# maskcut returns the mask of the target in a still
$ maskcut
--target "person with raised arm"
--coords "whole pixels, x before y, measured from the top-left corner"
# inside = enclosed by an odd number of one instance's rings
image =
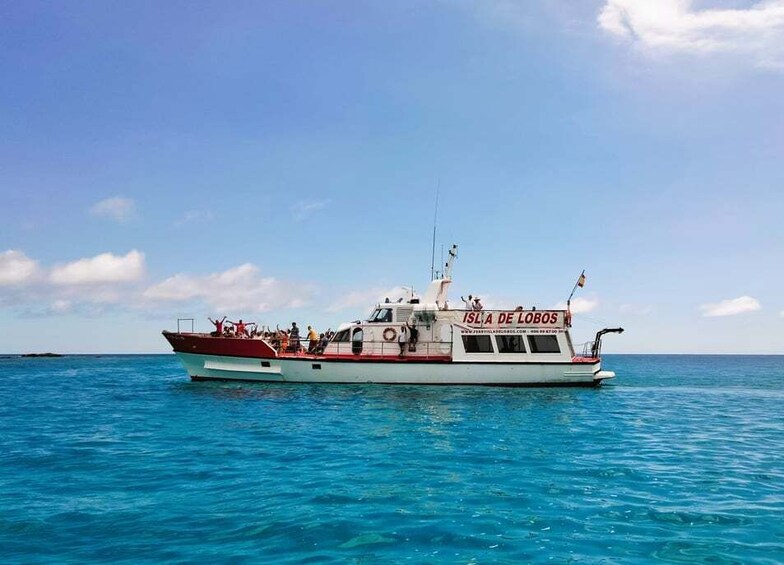
[[[215,331],[211,332],[212,337],[223,337],[223,324],[226,320],[226,315],[220,320],[214,320],[208,316],[208,320],[215,326]]]
[[[235,337],[246,337],[246,325],[241,318],[238,322],[234,322],[229,319],[229,323],[234,325],[234,329]]]

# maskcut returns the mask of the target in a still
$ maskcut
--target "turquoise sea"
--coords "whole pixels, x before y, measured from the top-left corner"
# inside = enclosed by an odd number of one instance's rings
[[[119,562],[346,563],[706,563],[773,564],[784,562],[784,356],[606,356],[604,365],[619,377],[599,389],[510,389],[504,388],[192,383],[174,356],[161,356],[78,356],[50,359],[0,358],[0,561],[10,563]]]

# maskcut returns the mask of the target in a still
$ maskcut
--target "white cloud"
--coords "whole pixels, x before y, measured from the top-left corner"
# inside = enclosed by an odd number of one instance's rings
[[[126,222],[134,217],[136,213],[134,200],[119,196],[103,199],[90,208],[90,215],[111,219],[121,223]]]
[[[14,250],[8,250],[0,254],[0,285],[14,285],[26,282],[30,280],[37,274],[38,268],[37,262],[29,258],[22,252]]]
[[[95,312],[110,304],[126,304],[133,301],[134,293],[138,294],[137,278],[143,273],[144,255],[134,250],[124,256],[115,256],[108,253],[49,268],[41,266],[21,252],[11,251],[0,253],[0,278],[7,284],[0,284],[0,307],[6,307],[32,315],[53,315],[90,308]]]
[[[379,302],[383,302],[387,297],[391,301],[396,301],[400,298],[404,298],[409,296],[409,289],[401,286],[396,286],[385,290],[385,289],[378,287],[366,290],[348,292],[342,295],[327,307],[326,311],[332,313],[348,309],[360,309],[368,311]]]
[[[702,312],[703,317],[711,317],[730,316],[760,310],[761,306],[760,302],[755,298],[748,296],[743,296],[736,298],[723,300],[717,303],[702,304],[699,308]]]
[[[711,8],[701,9],[694,8],[692,0],[607,0],[598,17],[598,26],[610,34],[623,39],[648,52],[682,53],[695,54],[730,53],[748,56],[759,66],[780,67],[784,62],[784,0],[770,0],[753,2],[748,8],[730,9]]]
[[[783,310],[779,313],[780,317],[784,318],[784,310]]]
[[[198,223],[204,223],[212,221],[214,216],[212,212],[208,210],[188,210],[179,218],[174,223],[174,227],[181,227],[189,224]]]
[[[598,298],[592,298],[576,297],[571,302],[571,312],[574,314],[581,314],[593,311],[599,306],[599,302]],[[554,308],[556,309],[565,310],[567,306],[566,302],[559,302]]]
[[[144,254],[135,249],[123,256],[117,256],[110,253],[104,253],[91,258],[85,258],[52,268],[49,279],[54,285],[76,285],[129,282],[138,281],[144,274],[145,267],[144,260]]]
[[[306,219],[315,212],[324,208],[329,204],[329,200],[323,200],[321,201],[298,201],[290,207],[292,218],[296,221],[302,221]]]
[[[258,267],[247,263],[223,272],[200,276],[187,274],[178,274],[148,288],[142,294],[143,299],[152,302],[182,302],[195,301],[202,302],[218,312],[244,311],[261,313],[278,308],[294,308],[303,306],[310,298],[312,291],[309,285],[294,284],[271,277],[260,277]]]
[[[180,273],[151,286],[144,285],[145,267],[145,254],[134,249],[125,255],[106,253],[47,268],[17,251],[0,252],[0,281],[7,284],[0,284],[0,308],[9,308],[28,315],[58,315],[74,312],[93,315],[99,314],[109,308],[124,308],[146,312],[159,313],[167,306],[198,308],[208,307],[215,312],[240,314],[303,306],[310,300],[315,290],[313,285],[280,280],[272,277],[261,277],[256,266],[247,264],[222,272],[202,276]]]

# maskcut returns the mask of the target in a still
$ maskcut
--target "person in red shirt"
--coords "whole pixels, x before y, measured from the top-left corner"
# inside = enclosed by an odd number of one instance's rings
[[[229,322],[235,326],[235,337],[246,337],[246,325],[241,318],[238,322],[234,322],[229,320]]]
[[[226,315],[220,320],[214,320],[208,316],[208,320],[214,325],[216,329],[210,335],[214,337],[221,337],[223,334],[223,324],[226,319]]]

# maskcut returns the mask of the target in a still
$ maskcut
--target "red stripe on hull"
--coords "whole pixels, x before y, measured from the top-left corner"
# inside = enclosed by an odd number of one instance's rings
[[[249,357],[265,359],[278,357],[275,349],[262,340],[258,339],[222,337],[214,337],[204,334],[193,334],[173,333],[164,331],[163,334],[175,352],[240,357]]]
[[[286,353],[278,357],[282,359],[302,359],[313,360],[336,361],[348,361],[346,362],[359,361],[390,362],[399,362],[404,363],[408,362],[419,363],[446,363],[451,362],[451,356],[447,355],[435,355],[431,356],[419,355],[410,355],[406,356],[392,355],[348,354],[330,354],[316,355],[304,353],[302,354],[290,354]]]
[[[594,364],[600,362],[600,358],[596,357],[588,357],[576,356],[572,358],[572,364]]]
[[[213,337],[206,334],[188,334],[167,332],[162,333],[175,352],[234,357],[239,357],[265,359],[277,358],[286,359],[355,361],[440,363],[451,362],[451,356],[445,355],[421,356],[411,355],[400,356],[396,355],[340,354],[331,354],[317,355],[305,353],[285,353],[278,355],[275,349],[262,340],[245,338]]]

